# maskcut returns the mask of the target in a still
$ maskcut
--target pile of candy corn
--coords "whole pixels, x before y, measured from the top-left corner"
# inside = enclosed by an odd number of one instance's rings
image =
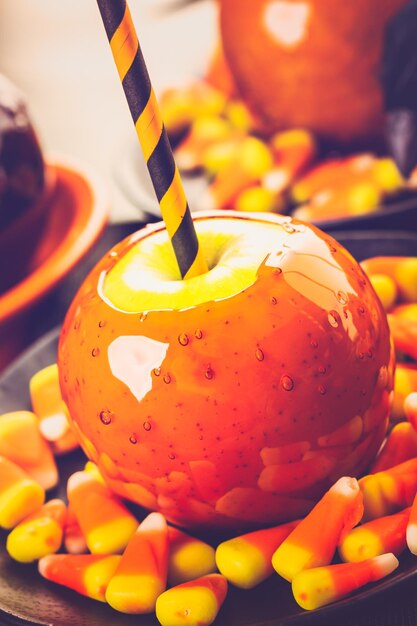
[[[302,220],[317,222],[372,213],[380,209],[388,199],[417,186],[417,170],[406,181],[401,175],[392,159],[369,153],[360,153],[343,156],[322,157],[320,147],[314,136],[305,129],[292,129],[267,136],[259,130],[259,124],[242,101],[218,90],[205,81],[199,81],[184,88],[168,90],[161,95],[161,108],[166,127],[175,147],[174,152],[178,166],[183,175],[204,174],[207,178],[207,190],[196,208],[200,210],[227,209],[289,213]]]
[[[368,474],[359,478],[343,476],[329,489],[305,518],[244,534],[224,541],[215,547],[168,524],[162,514],[153,511],[140,521],[120,499],[109,490],[96,466],[90,462],[68,478],[66,500],[46,499],[46,495],[59,481],[56,456],[77,447],[60,393],[57,366],[52,365],[36,373],[29,382],[33,411],[17,411],[0,416],[0,527],[7,530],[6,548],[11,558],[23,563],[38,561],[39,574],[49,581],[65,586],[92,599],[107,603],[117,611],[138,614],[154,612],[162,626],[196,625],[205,626],[214,622],[226,598],[229,585],[250,590],[269,577],[278,575],[290,583],[295,600],[303,609],[312,610],[345,597],[364,585],[388,575],[397,567],[402,554],[407,551],[417,555],[417,257],[377,257],[361,263],[387,312],[397,356],[393,404],[388,434]]]

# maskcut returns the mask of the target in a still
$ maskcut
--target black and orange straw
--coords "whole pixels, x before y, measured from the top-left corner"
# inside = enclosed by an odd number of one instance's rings
[[[128,5],[125,0],[97,0],[98,5],[119,75],[156,194],[161,210],[162,217],[172,244],[182,278],[189,278],[207,272],[207,265],[201,251],[180,176],[163,122],[158,103],[152,87]]]

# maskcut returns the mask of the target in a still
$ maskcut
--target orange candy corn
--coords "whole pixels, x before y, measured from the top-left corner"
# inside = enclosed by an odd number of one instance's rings
[[[11,529],[26,517],[34,512],[43,504],[45,497],[44,489],[23,470],[17,465],[4,457],[0,456],[0,527],[7,529]]]
[[[292,589],[295,600],[301,607],[307,610],[314,610],[343,598],[370,582],[376,581],[388,575],[398,567],[399,562],[393,554],[388,553],[357,563],[346,563],[316,568],[300,572],[294,579],[292,583]]]
[[[168,564],[168,531],[165,519],[160,513],[155,512],[149,514],[142,522],[128,544],[115,573],[107,587],[106,600],[114,609],[126,613],[142,614],[152,612],[155,608],[155,604],[158,597],[166,588]]]
[[[233,127],[235,129],[244,133],[249,133],[256,130],[256,129],[259,124],[252,112],[242,100],[229,100],[226,105],[224,113],[225,117],[229,120]]]
[[[226,104],[226,99],[225,95],[204,81],[191,84],[187,88],[177,89],[168,89],[163,92],[160,99],[160,107],[165,127],[170,135],[177,135],[185,130],[198,118],[207,115],[219,115],[224,111]]]
[[[417,321],[417,302],[413,303],[407,303],[398,305],[391,311],[393,315],[402,319],[413,321]]]
[[[273,166],[273,158],[272,153],[268,146],[260,140],[252,136],[248,136],[242,140],[239,149],[229,164],[219,172],[201,200],[201,208],[206,210],[226,208],[230,208],[237,195],[244,189],[257,182]]]
[[[114,574],[121,559],[119,555],[104,556],[88,554],[84,555],[59,554],[45,556],[39,560],[38,567],[39,573],[46,579],[53,582],[70,588],[83,595],[93,599],[105,602],[105,593],[110,580]]]
[[[411,424],[407,422],[400,422],[394,426],[383,447],[369,471],[370,474],[385,470],[417,456],[417,432]]]
[[[219,570],[227,580],[236,586],[245,589],[253,588],[272,574],[274,570],[271,561],[273,554],[282,543],[300,522],[295,521],[265,529],[251,532],[231,539],[219,544],[216,550],[216,562]]]
[[[349,158],[333,160],[320,165],[311,171],[293,187],[293,196],[296,202],[309,203],[293,212],[295,216],[304,219],[331,219],[338,216],[359,215],[377,210],[385,194],[390,193],[404,186],[404,181],[398,169],[392,159],[384,158],[378,159],[368,154],[360,154]]]
[[[341,158],[330,159],[319,163],[308,171],[293,187],[292,194],[294,201],[298,204],[304,203],[320,193],[329,189],[336,189],[345,184],[352,181],[360,175],[368,175],[372,168],[375,162],[375,157],[369,154],[363,153],[345,159]]]
[[[277,133],[271,139],[270,143],[274,156],[274,166],[263,178],[262,183],[265,188],[277,194],[281,194],[288,189],[298,175],[311,163],[315,156],[316,152],[316,145],[313,136],[309,132],[302,129],[294,129]]]
[[[66,505],[62,500],[54,499],[46,503],[37,511],[26,518],[15,527],[8,536],[6,546],[8,552],[11,557],[16,560],[23,563],[31,562],[49,554],[56,552],[61,546],[63,535],[63,529],[66,517]]]
[[[401,554],[406,548],[406,530],[410,515],[410,506],[398,513],[373,520],[356,527],[347,534],[339,546],[339,553],[343,561],[352,562],[358,562],[389,552],[391,552],[397,556]]]
[[[413,500],[408,520],[406,531],[406,542],[408,547],[412,554],[417,555],[417,492]]]
[[[243,139],[240,135],[234,134],[233,136],[223,141],[210,144],[202,151],[201,158],[201,163],[203,168],[208,176],[216,176],[220,171],[229,167],[236,157],[236,155],[242,143]]]
[[[373,274],[369,276],[370,281],[380,300],[386,312],[387,311],[391,310],[396,301],[398,295],[398,291],[397,286],[395,282],[390,276],[383,274]]]
[[[417,360],[417,321],[412,321],[400,318],[392,314],[388,314],[388,319],[391,335],[393,339],[396,350],[404,353]]]
[[[105,484],[104,478],[103,477],[98,467],[95,463],[91,461],[87,461],[84,467],[84,471],[88,473],[97,480],[103,484]]]
[[[325,190],[317,195],[307,204],[296,208],[293,212],[294,218],[310,221],[315,221],[332,219],[341,217],[362,215],[376,211],[382,199],[381,193],[377,187],[370,182],[363,181],[352,183],[347,182],[339,187]]]
[[[250,212],[277,212],[283,208],[283,198],[278,194],[259,184],[257,184],[243,190],[236,198],[234,203],[234,207],[237,211]]]
[[[397,420],[403,418],[404,418],[404,400],[411,392],[417,392],[417,365],[408,363],[397,363],[396,366],[394,380],[394,396],[391,415],[393,419]]]
[[[90,551],[95,554],[109,554],[121,552],[126,546],[138,526],[138,521],[114,494],[101,482],[90,473],[81,471],[73,474],[68,480],[67,489],[68,500],[77,519]]]
[[[393,193],[404,187],[405,181],[393,159],[388,157],[375,159],[375,160],[371,169],[371,178],[379,187],[384,193]]]
[[[410,423],[417,432],[417,391],[412,393],[411,393],[405,397],[403,405],[405,417]]]
[[[64,545],[67,552],[71,554],[82,554],[88,552],[87,544],[72,507],[70,504],[67,509],[67,514],[64,529]]]
[[[411,303],[417,303],[417,257],[405,257],[398,265],[395,271],[395,275],[400,293],[400,297],[404,302]]]
[[[171,588],[160,595],[156,602],[156,616],[162,626],[208,626],[214,622],[227,594],[227,581],[222,575],[213,573]]]
[[[364,521],[370,520],[385,516],[411,505],[415,494],[417,490],[417,458],[414,458],[382,471],[364,476],[358,481],[363,494],[364,508]]]
[[[213,116],[207,116],[196,119],[193,123],[187,136],[179,145],[175,151],[175,155],[178,166],[180,170],[189,172],[201,168],[203,164],[202,157],[204,150],[214,143],[226,141],[232,136],[233,130],[230,123],[226,120],[222,118]]]
[[[363,502],[357,479],[349,477],[343,477],[338,480],[324,495],[310,512],[296,527],[273,554],[272,564],[277,573],[290,582],[301,570],[329,564],[332,559],[338,544],[343,538],[362,518],[363,510]]]
[[[31,411],[17,411],[1,415],[0,420],[0,454],[19,465],[25,471],[46,490],[55,486],[58,482],[58,470],[51,449],[41,434],[37,417]]]
[[[75,448],[79,445],[71,428],[67,415],[67,409],[62,399],[59,383],[58,367],[55,363],[35,373],[29,381],[29,386],[33,411],[37,416],[40,422],[40,429],[44,437],[50,444],[55,454],[59,454],[67,452]]]
[[[417,257],[406,257],[394,256],[384,257],[376,257],[363,261],[361,265],[369,275],[377,273],[383,273],[393,278],[397,285],[399,293],[400,299],[404,302],[410,303],[417,302]]]
[[[215,551],[214,548],[205,542],[194,537],[174,527],[168,526],[169,548],[168,573],[168,581],[171,586],[180,584],[199,577],[216,571]]]

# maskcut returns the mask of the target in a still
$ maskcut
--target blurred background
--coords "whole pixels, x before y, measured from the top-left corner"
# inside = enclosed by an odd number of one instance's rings
[[[103,173],[110,187],[112,196],[111,219],[117,221],[141,218],[140,207],[133,207],[115,180],[115,173],[126,149],[135,141],[135,133],[95,0],[0,0],[0,71],[15,83],[26,95],[30,114],[46,154],[57,154],[75,158],[94,166]],[[170,86],[180,86],[201,75],[206,66],[216,39],[217,23],[217,5],[209,0],[191,4],[178,11],[169,11],[170,1],[132,0],[129,4],[155,90],[159,92]]]
[[[364,0],[354,3],[336,3],[332,0],[129,0],[129,6],[192,212],[207,208],[282,213],[316,225],[335,236],[342,231],[417,231],[417,0]],[[74,291],[95,261],[116,242],[146,221],[160,220],[160,212],[95,0],[0,0],[0,370],[29,342],[62,319]],[[32,324],[34,306],[43,302],[43,309]],[[3,79],[5,75],[24,96]],[[43,300],[49,293],[55,300]]]

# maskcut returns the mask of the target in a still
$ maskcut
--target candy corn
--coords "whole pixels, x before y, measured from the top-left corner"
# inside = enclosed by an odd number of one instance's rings
[[[392,467],[417,456],[417,432],[411,424],[407,422],[400,422],[394,426],[377,458],[369,470],[370,474],[378,472]]]
[[[339,553],[343,561],[352,562],[362,561],[389,552],[391,552],[397,556],[401,554],[406,547],[406,530],[410,515],[410,507],[409,507],[395,514],[382,517],[363,524],[352,529],[344,538],[339,547]]]
[[[233,135],[232,137],[223,141],[214,143],[207,146],[201,153],[201,163],[208,176],[216,176],[221,171],[230,167],[235,159],[243,140],[239,135]]]
[[[97,480],[103,484],[105,484],[104,478],[103,477],[98,467],[95,463],[91,461],[87,461],[84,467],[84,471],[90,474]]]
[[[160,595],[156,602],[156,616],[162,626],[208,626],[214,622],[227,595],[227,581],[222,575],[213,573],[171,588]]]
[[[107,602],[115,609],[122,612],[140,614],[152,612],[155,608],[155,604],[158,597],[166,588],[168,561],[168,531],[165,519],[160,513],[153,512],[149,514],[139,526],[136,532],[129,542],[114,575],[107,588],[106,595]]]
[[[110,554],[119,552],[123,550],[134,533],[138,525],[137,520],[107,487],[90,473],[85,471],[75,473],[69,478],[67,486],[68,500],[77,519],[90,551],[95,554]]]
[[[231,137],[233,130],[230,124],[224,119],[212,116],[199,118],[194,121],[186,138],[179,144],[175,151],[176,162],[180,170],[187,172],[191,172],[202,167],[202,156],[205,149],[214,143],[226,141]]]
[[[71,554],[82,554],[88,552],[87,544],[71,505],[69,505],[67,509],[67,514],[64,529],[64,545],[67,552]]]
[[[387,311],[391,309],[396,301],[398,293],[397,287],[395,282],[390,276],[383,274],[373,274],[369,276],[370,281],[378,296],[385,310]]]
[[[175,527],[168,526],[169,548],[168,575],[168,581],[171,586],[180,584],[199,577],[216,571],[215,551],[213,547],[203,541],[191,536]]]
[[[50,489],[58,483],[58,470],[51,449],[41,434],[37,417],[31,411],[18,411],[0,415],[0,454],[17,464],[45,489]]]
[[[417,321],[417,302],[413,303],[407,303],[398,305],[391,311],[393,315],[406,320],[413,321]]]
[[[327,189],[318,194],[307,204],[296,208],[293,212],[294,217],[307,221],[317,221],[368,214],[377,210],[381,202],[382,198],[381,192],[371,182],[358,182],[354,184],[346,183],[335,189]]]
[[[170,135],[177,135],[189,127],[193,121],[200,117],[207,115],[218,115],[222,113],[226,105],[226,100],[225,95],[205,82],[201,81],[190,85],[184,89],[171,89],[167,90],[161,95],[160,102],[160,107],[165,127]]]
[[[77,440],[70,426],[67,413],[67,409],[62,399],[60,390],[58,368],[56,364],[53,364],[39,371],[30,379],[29,384],[32,406],[33,410],[40,422],[40,429],[42,434],[49,443],[56,454],[64,453],[74,449],[79,445]]]
[[[253,115],[244,102],[237,100],[231,100],[226,105],[224,113],[225,116],[236,130],[244,132],[249,132],[255,129],[257,125],[257,123]]]
[[[395,275],[399,289],[401,299],[405,302],[413,303],[417,302],[417,257],[406,257],[396,266]]]
[[[378,185],[380,189],[387,193],[392,193],[400,189],[404,186],[405,182],[400,172],[393,159],[385,157],[386,158],[380,158],[375,160],[371,169],[371,176],[374,182]]]
[[[45,496],[44,489],[23,470],[18,466],[4,457],[0,456],[0,527],[7,529],[11,529],[26,517],[34,512],[43,504]]]
[[[417,458],[414,458],[382,471],[364,476],[358,481],[363,494],[364,508],[364,521],[370,520],[385,516],[411,505],[415,494],[417,490]]]
[[[292,589],[295,600],[301,607],[307,610],[314,610],[343,598],[359,588],[370,582],[376,581],[388,575],[398,567],[399,562],[393,554],[388,553],[357,563],[346,563],[316,568],[300,572],[292,582]]]
[[[83,595],[93,599],[105,602],[105,593],[110,580],[114,575],[121,558],[119,555],[104,556],[87,554],[83,555],[61,554],[55,554],[46,556],[40,559],[38,565],[38,571],[44,578],[55,583],[68,587]]]
[[[404,353],[417,360],[417,320],[415,321],[406,320],[391,314],[388,314],[388,320],[391,333],[396,350]]]
[[[218,209],[230,207],[236,197],[242,190],[256,182],[272,167],[273,161],[273,157],[271,151],[267,145],[259,139],[249,136],[242,140],[240,147],[233,159],[226,167],[219,172],[201,200],[200,207],[206,209]]]
[[[394,162],[388,158],[378,159],[369,154],[360,154],[348,158],[331,160],[320,164],[311,170],[293,186],[292,194],[295,202],[304,205],[294,210],[294,215],[301,219],[315,220],[332,219],[338,217],[360,215],[378,210],[384,196],[403,187],[404,181]]]
[[[410,551],[415,555],[417,555],[417,492],[413,500],[410,512],[406,529],[406,543]]]
[[[300,179],[296,183],[292,189],[292,196],[294,201],[298,204],[303,204],[318,194],[325,190],[338,188],[340,185],[349,184],[357,177],[358,173],[365,174],[369,173],[376,159],[369,154],[360,154],[344,159],[340,158],[323,161],[312,168]]]
[[[262,182],[265,187],[276,194],[286,191],[293,182],[306,168],[311,163],[315,156],[316,152],[316,145],[313,136],[308,131],[301,129],[294,129],[277,133],[271,138],[270,145],[272,149],[274,157],[274,166],[264,177]]]
[[[245,589],[253,588],[272,574],[274,570],[271,561],[273,554],[298,524],[298,520],[271,528],[255,531],[246,534],[220,543],[216,550],[216,562],[219,570],[227,580],[236,586]]]
[[[66,505],[62,500],[54,499],[46,503],[37,511],[26,518],[15,527],[9,534],[7,538],[6,548],[10,556],[14,559],[20,562],[25,563],[31,562],[49,554],[56,552],[61,546],[66,515]]]
[[[399,293],[400,299],[404,302],[412,303],[417,301],[417,257],[406,256],[402,257],[398,256],[384,256],[380,257],[376,257],[365,260],[361,264],[369,276],[376,273],[383,273],[393,278],[397,285]]]
[[[406,417],[416,431],[417,431],[417,391],[412,393],[411,393],[405,397],[403,405],[405,417]]]
[[[234,208],[239,211],[248,212],[277,212],[283,208],[283,200],[280,195],[260,185],[255,185],[243,190],[237,197],[234,203]]]
[[[394,396],[391,415],[394,420],[404,418],[404,400],[411,392],[417,392],[417,365],[408,363],[399,363],[396,364],[394,380]]]
[[[336,482],[326,493],[310,512],[296,527],[273,554],[272,565],[279,575],[290,581],[302,570],[329,564],[332,559],[338,544],[343,538],[346,533],[360,521],[363,511],[362,495],[357,480],[350,477],[343,477]]]

